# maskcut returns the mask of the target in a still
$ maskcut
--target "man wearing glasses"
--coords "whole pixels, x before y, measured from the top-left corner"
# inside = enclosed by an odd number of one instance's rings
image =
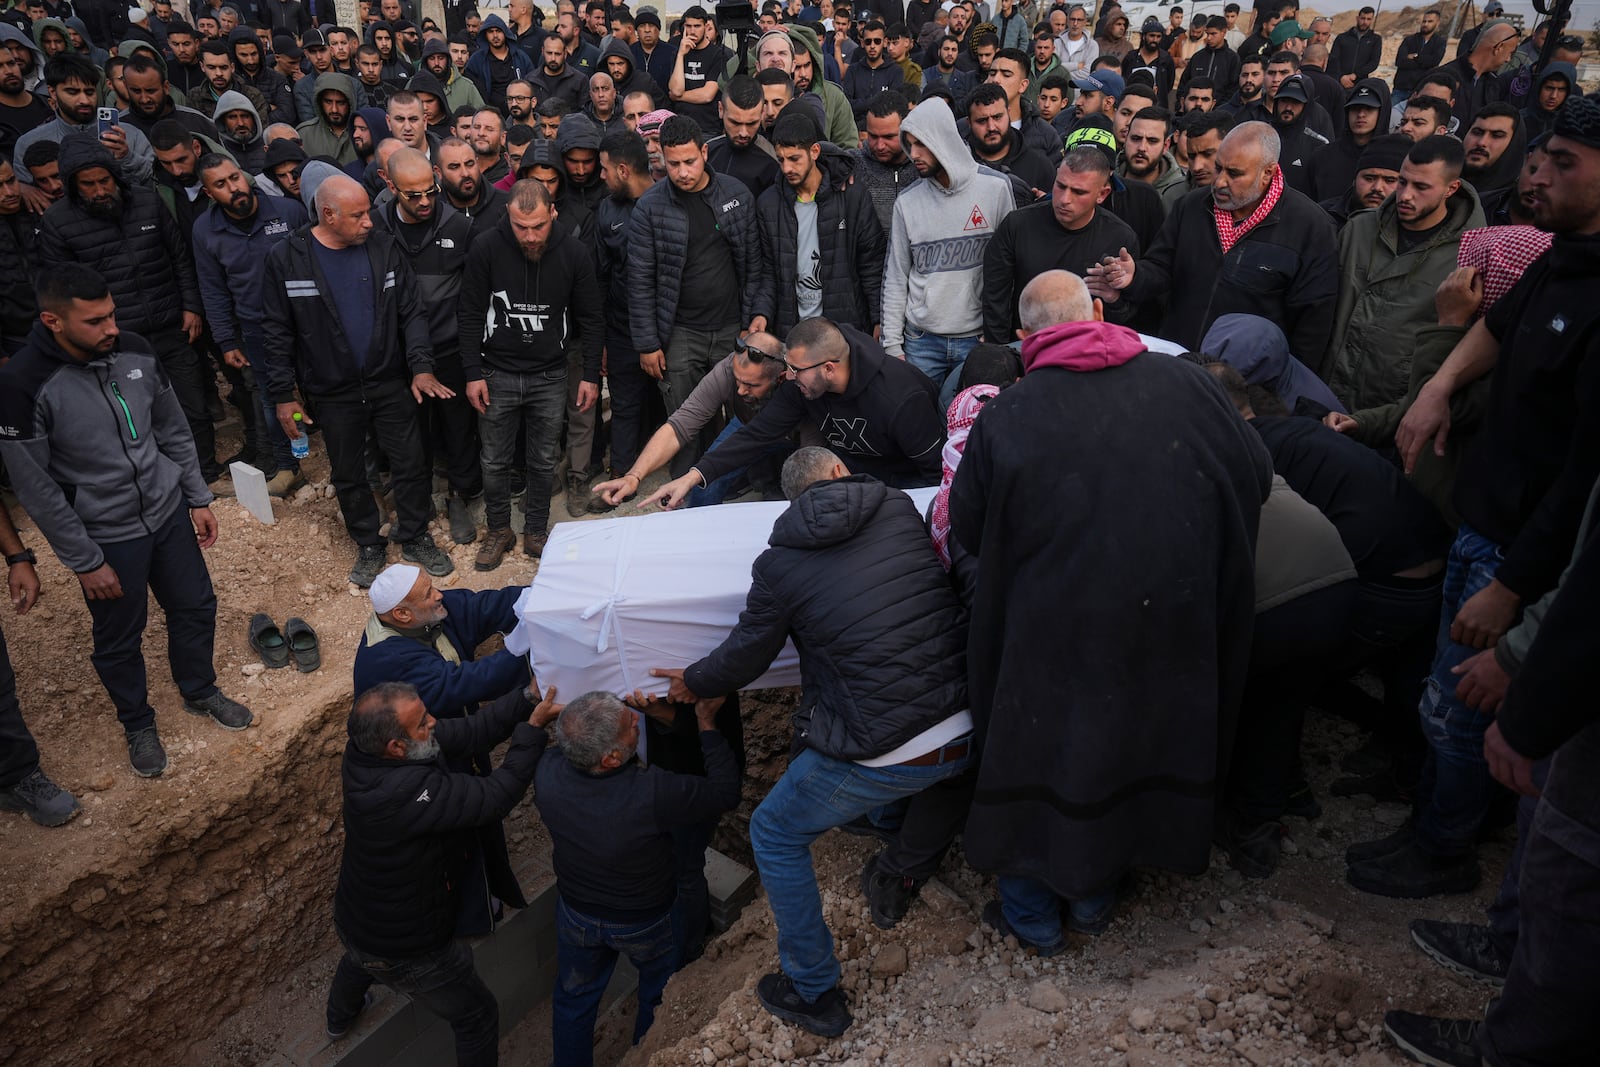
[[[890,60],[885,51],[887,32],[883,22],[874,20],[866,23],[861,35],[860,46],[861,55],[850,65],[844,76],[842,87],[857,119],[862,119],[871,100],[884,89],[898,89],[903,85],[904,74],[900,66]]]
[[[1067,12],[1067,31],[1056,38],[1055,54],[1067,74],[1088,74],[1099,53],[1099,45],[1087,31],[1088,17],[1085,8],[1075,5]]]
[[[1485,105],[1503,100],[1507,84],[1496,73],[1511,57],[1520,35],[1513,24],[1508,20],[1496,18],[1485,23],[1472,49],[1443,68],[1456,74],[1460,82],[1453,107],[1453,115],[1460,130],[1468,130],[1474,117]]]
[[[736,342],[736,350],[714,365],[685,401],[652,436],[636,461],[622,476],[595,486],[593,491],[611,505],[623,503],[638,491],[642,479],[666,465],[679,450],[699,438],[700,432],[726,409],[730,420],[711,448],[717,448],[756,417],[784,381],[783,346],[773,334],[757,331]],[[752,462],[731,471],[704,487],[690,491],[686,503],[691,507],[722,503],[728,497],[735,494],[749,481],[760,482],[764,470],[768,484],[777,484],[771,475],[797,446],[796,440],[786,436],[762,448]],[[823,438],[813,427],[802,425],[798,433],[798,445],[823,445]]]
[[[748,465],[800,426],[813,426],[854,473],[871,475],[896,488],[936,485],[940,481],[945,421],[937,406],[937,391],[927,376],[903,360],[892,358],[868,335],[819,317],[803,321],[791,331],[783,363],[790,384],[779,388],[752,422],[715,445],[682,477],[664,485],[654,499],[667,510],[681,506],[694,488],[712,486],[724,475]]]
[[[469,514],[469,501],[482,494],[477,418],[466,398],[466,385],[459,353],[457,307],[467,253],[473,233],[473,221],[443,199],[438,176],[425,154],[408,147],[391,155],[387,170],[395,198],[370,212],[374,223],[392,236],[401,255],[410,262],[417,279],[417,289],[425,311],[435,364],[435,376],[456,395],[426,403],[421,412],[424,444],[430,454],[443,456],[449,488],[447,511],[451,537],[459,545],[476,540],[476,526]]]

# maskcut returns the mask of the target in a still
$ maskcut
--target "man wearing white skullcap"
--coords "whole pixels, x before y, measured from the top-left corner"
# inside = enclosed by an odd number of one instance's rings
[[[427,573],[413,564],[398,563],[381,570],[368,591],[372,609],[353,663],[354,687],[358,694],[382,682],[404,682],[414,686],[423,705],[436,719],[450,719],[477,713],[479,706],[530,685],[528,662],[501,648],[479,659],[477,648],[496,633],[509,632],[517,623],[515,604],[525,586],[482,591],[437,589]],[[503,832],[498,823],[478,830],[482,876],[489,892],[465,893],[459,933],[472,936],[493,929],[487,894],[518,907],[526,906],[506,854]],[[452,769],[488,774],[493,769],[487,751]]]

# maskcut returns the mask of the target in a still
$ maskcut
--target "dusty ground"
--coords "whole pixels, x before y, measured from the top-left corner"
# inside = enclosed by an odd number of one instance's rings
[[[216,503],[222,538],[206,556],[220,602],[216,658],[220,684],[257,711],[257,724],[237,735],[185,714],[165,670],[163,618],[154,611],[146,642],[153,701],[172,765],[160,780],[137,780],[128,768],[121,733],[89,663],[89,620],[75,581],[43,547],[24,514],[12,509],[27,542],[40,548],[45,597],[29,617],[3,619],[24,710],[51,776],[83,797],[85,813],[64,829],[44,830],[16,816],[0,818],[0,1061],[71,1065],[175,1063],[256,1067],[315,1038],[335,950],[327,913],[340,844],[337,770],[350,694],[350,663],[368,605],[344,580],[354,555],[331,499],[313,491],[281,507],[278,526],[263,527],[229,499]],[[1343,885],[1341,854],[1346,843],[1384,834],[1402,818],[1400,808],[1329,799],[1318,822],[1290,821],[1291,853],[1274,879],[1247,883],[1218,860],[1197,880],[1147,875],[1108,934],[1050,962],[1031,959],[979,927],[977,917],[993,886],[953,859],[898,930],[884,934],[869,925],[856,882],[870,846],[839,834],[826,835],[815,850],[830,923],[840,943],[856,1026],[840,1041],[822,1043],[773,1021],[754,1002],[753,980],[777,965],[770,914],[760,896],[732,931],[671,984],[657,1027],[629,1065],[797,1062],[916,1064],[1265,1064],[1394,1062],[1377,1029],[1387,1006],[1476,1013],[1485,994],[1437,969],[1409,945],[1404,925],[1412,915],[1475,919],[1492,892],[1415,905],[1364,897]],[[787,759],[790,694],[770,693],[746,701],[750,772],[743,806],[725,820],[716,845],[748,863],[748,814]],[[260,670],[244,639],[253,612],[303,616],[320,632],[324,665],[316,674]],[[1357,737],[1344,723],[1317,718],[1308,732],[1306,765],[1321,793]],[[507,821],[511,849],[530,891],[547,881],[547,839],[526,804]],[[535,565],[517,555],[489,576],[472,570],[472,547],[455,547],[456,574],[441,584],[478,588],[529,582]],[[547,1063],[547,1010],[539,1007],[503,1041],[504,1063]],[[602,1025],[599,1062],[622,1061],[631,1020],[619,1011]],[[1505,843],[1488,848],[1486,868],[1497,877]],[[315,483],[327,470],[315,454],[307,470]]]

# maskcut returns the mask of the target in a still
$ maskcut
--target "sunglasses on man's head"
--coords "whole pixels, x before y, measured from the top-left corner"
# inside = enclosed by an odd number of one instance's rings
[[[750,345],[742,337],[736,340],[736,351],[747,356],[758,363],[764,360],[772,360],[782,362],[784,357],[781,355],[770,353]]]

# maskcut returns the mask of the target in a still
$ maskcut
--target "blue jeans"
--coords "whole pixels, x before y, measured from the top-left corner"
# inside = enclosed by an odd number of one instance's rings
[[[361,1012],[367,990],[375,981],[405,995],[450,1023],[455,1035],[456,1063],[461,1067],[493,1067],[498,1061],[499,1019],[497,1001],[476,971],[472,955],[461,941],[454,940],[437,952],[418,957],[386,958],[372,955],[349,946],[338,964],[327,1000],[326,1013],[330,1028],[346,1026]]]
[[[963,773],[971,754],[938,765],[870,768],[828,757],[808,748],[795,758],[751,817],[750,836],[756,862],[777,924],[781,968],[803,998],[813,1001],[837,985],[841,973],[830,932],[823,919],[822,904],[809,849],[812,841],[823,833],[949,777]]]
[[[688,507],[695,507],[722,504],[727,497],[737,494],[748,482],[749,465],[728,473],[711,482],[706,487],[692,489],[685,501]],[[737,417],[731,419],[706,452],[710,452],[719,447],[744,425]],[[786,455],[794,450],[793,443],[786,440],[772,445],[762,454],[762,461],[771,456]]]
[[[510,528],[511,477],[520,430],[526,429],[524,532],[543,533],[547,525],[553,475],[559,456],[560,439],[567,402],[567,366],[563,365],[529,373],[507,371],[484,366],[483,375],[489,391],[489,407],[479,418],[487,529]]]
[[[1005,920],[1018,937],[1044,952],[1056,952],[1066,944],[1061,919],[1061,899],[1048,884],[1039,879],[1003,876],[998,879],[999,895]],[[1072,917],[1080,923],[1089,924],[1101,919],[1117,898],[1115,888],[1093,897],[1069,902]]]
[[[558,896],[556,919],[557,931],[558,975],[552,998],[554,1067],[589,1067],[593,1062],[594,1028],[600,1001],[612,975],[619,954],[626,954],[638,972],[638,1008],[633,1040],[636,1045],[651,1026],[665,986],[678,964],[669,912],[645,921],[631,923],[602,921],[573,910]]]
[[[1461,606],[1493,580],[1504,557],[1503,548],[1462,522],[1448,556],[1436,650],[1419,708],[1421,727],[1429,746],[1418,791],[1416,838],[1425,850],[1441,856],[1460,856],[1474,851],[1476,834],[1492,800],[1495,787],[1483,756],[1483,737],[1491,719],[1458,701],[1455,690],[1461,679],[1450,671],[1479,651],[1450,639],[1450,627]]]
[[[918,330],[907,323],[904,329],[903,344],[906,360],[929,377],[939,389],[939,408],[942,418],[955,396],[962,368],[969,353],[979,340],[979,335],[959,337],[944,336]]]

